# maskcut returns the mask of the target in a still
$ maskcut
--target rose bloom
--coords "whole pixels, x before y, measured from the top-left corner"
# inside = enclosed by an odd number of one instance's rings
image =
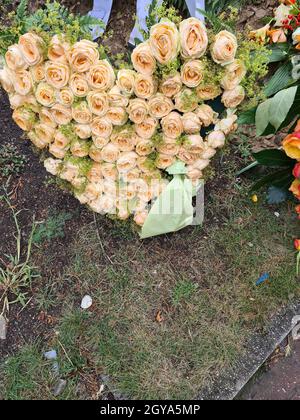
[[[198,169],[193,167],[193,165],[188,165],[186,169],[187,169],[187,175],[189,179],[193,181],[196,180],[201,179],[203,177],[203,173],[202,171]]]
[[[294,246],[296,250],[300,252],[300,239],[295,239],[294,242]]]
[[[53,144],[58,148],[62,149],[66,149],[69,145],[71,141],[71,139],[69,138],[61,132],[62,131],[57,130],[54,135],[54,139]]]
[[[40,63],[35,66],[31,67],[30,66],[30,70],[34,83],[38,83],[44,81],[45,79],[45,63]]]
[[[82,140],[79,140],[77,141],[72,142],[70,149],[71,152],[73,156],[82,158],[88,156],[89,152],[89,143]]]
[[[101,150],[103,150],[96,147],[95,144],[92,144],[89,150],[89,157],[96,162],[100,163],[101,162],[102,162]]]
[[[144,139],[140,139],[137,143],[135,149],[137,154],[141,156],[145,156],[150,154],[152,153],[154,148],[152,143],[151,140]]]
[[[160,169],[164,170],[171,166],[175,161],[175,157],[170,155],[167,155],[159,153],[155,161],[155,164],[158,169]]]
[[[207,143],[210,147],[215,148],[222,148],[225,144],[225,134],[221,131],[212,131],[207,137]]]
[[[244,63],[240,60],[234,60],[233,62],[225,67],[225,74],[221,81],[221,86],[226,90],[231,90],[238,86],[244,78],[246,75],[247,71]]]
[[[202,124],[206,127],[207,127],[216,122],[217,120],[218,115],[209,105],[203,104],[202,104],[194,111],[195,113],[199,118]]]
[[[63,148],[61,148],[57,146],[53,143],[49,145],[49,152],[54,156],[59,159],[63,159],[66,155],[68,150]]]
[[[224,30],[215,35],[215,40],[211,48],[211,55],[213,59],[217,64],[224,65],[230,64],[234,61],[238,46],[236,36],[231,33],[225,30]]]
[[[113,163],[117,161],[119,157],[120,153],[120,152],[119,148],[115,145],[111,143],[108,143],[107,145],[103,147],[100,154],[102,160],[109,163]]]
[[[43,47],[44,43],[42,39],[37,35],[33,33],[27,33],[21,36],[20,36],[18,44],[21,50],[23,56],[28,65],[33,66],[37,65],[41,61],[43,57]]]
[[[70,86],[71,90],[75,96],[82,97],[84,97],[88,95],[89,89],[88,83],[85,76],[83,74],[75,73],[71,76],[70,81]]]
[[[182,161],[188,165],[192,165],[193,164],[199,159],[199,155],[190,151],[183,147],[181,147],[179,152],[178,154],[178,158]]]
[[[118,107],[122,107],[126,108],[127,107],[129,103],[129,99],[121,93],[121,91],[119,87],[115,85],[109,92],[108,95],[109,105],[113,107],[115,106]]]
[[[134,216],[134,221],[137,225],[142,226],[143,226],[148,216],[148,212],[149,211],[145,210],[141,212],[136,212]]]
[[[115,214],[116,210],[114,197],[111,196],[106,194],[101,195],[98,199],[94,201],[89,203],[91,210],[97,213],[102,214]]]
[[[47,140],[44,138],[39,138],[37,135],[35,131],[31,131],[27,133],[27,136],[28,138],[34,145],[36,147],[39,149],[43,149],[47,147],[48,145]]]
[[[59,173],[60,178],[70,182],[75,178],[79,176],[79,169],[78,165],[75,164],[68,160],[67,161],[63,163],[63,168],[60,174]]]
[[[150,98],[148,103],[149,109],[149,114],[154,118],[160,119],[166,116],[173,110],[174,106],[173,101],[160,93],[158,93]]]
[[[148,105],[146,101],[142,99],[138,98],[134,99],[130,100],[127,109],[127,111],[129,115],[129,119],[133,122],[137,124],[141,124],[148,114]]]
[[[138,74],[135,78],[134,91],[135,95],[139,98],[144,99],[148,99],[156,93],[158,85],[156,80],[151,76],[141,75],[143,74]]]
[[[72,117],[77,123],[84,124],[88,124],[92,123],[92,119],[93,119],[92,113],[89,108],[87,103],[85,102],[80,102],[80,103],[72,107]]]
[[[38,86],[35,93],[36,98],[38,102],[42,105],[46,107],[51,107],[55,102],[55,92],[54,88],[46,83],[42,82]]]
[[[118,171],[115,164],[109,163],[102,163],[101,166],[103,177],[107,180],[116,181],[118,177]]]
[[[212,158],[216,153],[216,149],[211,147],[207,144],[204,144],[204,148],[200,155],[200,158],[204,160],[208,160]]]
[[[56,104],[52,106],[51,109],[52,114],[55,121],[58,125],[64,125],[70,123],[72,119],[72,113],[71,109],[64,106],[60,104]]]
[[[53,117],[53,115],[51,111],[47,108],[41,108],[39,112],[39,118],[41,123],[46,124],[54,128],[58,127]]]
[[[286,43],[287,41],[287,37],[285,33],[284,29],[280,28],[281,29],[275,29],[269,30],[267,34],[270,38],[271,43]]]
[[[4,69],[0,69],[0,82],[4,90],[8,93],[12,93],[15,91],[13,81],[13,77],[11,71],[6,67],[2,68]]]
[[[114,132],[111,136],[111,141],[120,151],[127,152],[134,150],[134,148],[138,139],[135,133],[131,130],[127,128],[125,128],[120,131]]]
[[[194,92],[190,89],[187,88],[183,90],[175,97],[175,108],[181,112],[191,112],[195,110],[197,108],[198,104],[198,99]]]
[[[297,163],[294,168],[293,171],[293,176],[296,178],[300,178],[300,163]]]
[[[192,134],[199,133],[201,129],[202,124],[199,118],[196,114],[197,113],[189,112],[187,113],[185,113],[182,117],[183,128],[184,132],[188,134]]]
[[[8,67],[13,71],[17,71],[25,69],[29,66],[28,65],[25,60],[23,56],[20,48],[19,45],[15,44],[8,47],[8,50],[5,55],[5,60]]]
[[[135,124],[135,129],[137,134],[142,138],[146,139],[150,139],[155,133],[157,126],[158,123],[156,119],[149,116],[148,115],[143,122],[139,124]]]
[[[121,107],[110,107],[108,111],[106,117],[113,125],[120,126],[124,125],[126,123],[128,119],[128,115],[125,109]]]
[[[92,89],[101,91],[105,91],[109,90],[113,87],[115,80],[115,75],[114,70],[110,63],[106,60],[102,60],[97,62],[94,66],[91,67],[87,75],[88,82]]]
[[[135,79],[137,74],[135,71],[128,69],[122,69],[118,71],[117,78],[117,85],[123,94],[127,96],[131,96],[133,94],[135,83]]]
[[[200,171],[204,170],[210,163],[210,160],[206,159],[207,160],[203,159],[197,159],[192,165],[192,167],[199,170]]]
[[[290,188],[289,187],[289,192],[290,190],[299,201],[300,199],[300,181],[299,179],[295,179]]]
[[[118,159],[116,164],[119,172],[127,172],[132,170],[136,167],[137,155],[135,152],[124,152],[126,153],[122,153]]]
[[[222,96],[222,101],[226,108],[235,108],[241,104],[244,101],[245,97],[245,91],[243,87],[239,85],[240,86],[238,86],[231,90],[224,91],[223,95]]]
[[[153,55],[160,64],[165,65],[171,62],[176,59],[180,47],[179,38],[179,33],[176,24],[166,19],[162,19],[161,22],[151,27],[150,32],[149,44]]]
[[[293,133],[288,135],[284,140],[282,144],[284,150],[287,155],[288,156],[293,159],[300,160],[300,131],[297,131]]]
[[[237,123],[237,119],[238,119],[237,115],[233,114],[233,115],[221,120],[216,124],[215,129],[217,131],[222,131],[226,136],[230,134],[231,133],[236,131],[238,127]]]
[[[37,113],[39,106],[34,95],[25,96],[14,93],[15,94],[10,94],[9,97],[11,108],[14,109],[21,107],[24,105],[31,105],[32,109],[35,108]]]
[[[199,58],[204,55],[207,49],[208,45],[208,40],[207,31],[205,25],[198,19],[192,17],[182,21],[179,26],[181,47],[183,58],[193,58],[191,59]]]
[[[206,101],[215,99],[216,98],[221,95],[222,91],[220,87],[217,85],[210,84],[206,84],[204,85],[200,85],[196,88],[196,92],[197,96],[200,100]]]
[[[109,103],[107,94],[103,92],[92,91],[88,93],[87,97],[87,101],[90,111],[94,114],[101,117],[105,115],[108,111],[109,107]]]
[[[131,57],[132,63],[135,70],[139,73],[146,75],[151,75],[155,72],[156,68],[156,61],[152,53],[150,46],[148,42],[143,42],[145,43],[140,43],[133,51]]]
[[[171,139],[166,137],[164,137],[164,141],[160,144],[157,147],[157,151],[162,154],[167,155],[175,156],[179,153],[180,149],[180,145],[178,144],[177,143],[175,139]]]
[[[20,70],[14,74],[13,82],[15,90],[15,91],[21,95],[28,95],[30,91],[31,91],[33,86],[32,79],[30,72],[26,70]]]
[[[187,86],[191,88],[195,88],[196,87],[203,81],[205,68],[203,63],[199,60],[190,60],[185,63],[182,67],[181,72],[181,78],[183,83]]]
[[[184,144],[184,148],[188,151],[195,154],[199,154],[202,152],[203,152],[205,146],[204,143],[203,138],[198,134],[194,134],[192,135],[188,135],[187,138],[186,142]]]
[[[74,101],[74,95],[70,88],[64,88],[58,92],[57,95],[57,101],[61,104],[68,107],[71,107]]]
[[[44,166],[46,170],[46,171],[55,176],[58,175],[59,172],[61,168],[62,161],[57,159],[49,158],[44,161]]]
[[[98,149],[100,149],[104,147],[109,141],[110,140],[108,136],[108,138],[100,137],[93,137],[93,142]]]
[[[35,121],[35,116],[34,112],[30,111],[29,109],[23,108],[18,108],[13,112],[12,117],[16,124],[24,131],[29,131],[33,128]]]
[[[162,130],[166,137],[172,138],[175,139],[179,137],[180,137],[183,132],[183,124],[181,116],[178,112],[174,111],[168,115],[161,120],[161,124]]]
[[[56,130],[52,127],[46,124],[43,124],[39,123],[41,124],[36,124],[34,128],[36,134],[38,138],[43,139],[43,141],[49,144],[51,143],[54,137],[55,131]]]
[[[45,76],[47,83],[57,89],[60,89],[64,87],[68,84],[70,77],[70,71],[69,66],[63,63],[57,62],[52,62],[50,61],[46,63],[45,70]]]
[[[99,117],[95,117],[97,118],[94,118],[91,125],[92,133],[95,137],[98,137],[109,138],[112,133],[113,129],[113,127],[111,123],[108,119]]]
[[[70,51],[69,58],[70,63],[74,71],[81,73],[89,71],[90,69],[99,59],[98,45],[95,43],[88,40],[82,40],[74,44]]]
[[[170,98],[172,98],[178,94],[181,91],[182,87],[182,82],[181,77],[179,73],[177,73],[173,76],[170,76],[163,79],[159,89],[164,95]]]
[[[131,182],[133,183],[139,180],[141,174],[138,168],[136,167],[128,171],[121,174],[124,181],[125,182]]]
[[[65,41],[63,36],[61,36],[55,35],[51,40],[48,49],[48,56],[49,60],[54,61],[58,61],[67,64],[68,62],[67,58],[69,54],[71,48],[69,43]]]
[[[75,132],[77,136],[81,139],[86,139],[90,138],[92,134],[91,130],[91,126],[88,124],[75,124],[74,129]]]
[[[95,183],[100,183],[103,179],[101,164],[96,162],[93,162],[92,166],[88,173],[87,174],[87,178],[90,182]]]

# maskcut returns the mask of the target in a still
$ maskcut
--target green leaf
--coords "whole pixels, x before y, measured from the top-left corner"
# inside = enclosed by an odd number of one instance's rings
[[[272,99],[269,99],[259,105],[256,111],[255,122],[256,126],[256,130],[257,136],[259,136],[263,135],[269,124],[269,110],[271,105]]]
[[[295,164],[295,160],[288,157],[283,151],[276,149],[268,149],[255,153],[253,153],[253,156],[259,164],[270,167],[293,167]]]
[[[285,168],[287,169],[282,169],[275,172],[267,175],[262,178],[258,181],[251,187],[250,191],[254,191],[258,190],[264,186],[268,185],[269,186],[273,185],[274,186],[281,187],[285,186],[285,187],[289,185],[289,182],[292,182],[293,177],[291,173],[291,169],[289,168]]]
[[[293,104],[297,91],[297,87],[295,86],[290,88],[282,90],[275,95],[272,99],[269,108],[269,122],[274,126],[277,131],[286,118]]]
[[[294,81],[291,75],[292,69],[292,65],[289,61],[287,62],[281,66],[279,68],[268,82],[264,90],[265,96],[269,97],[275,94],[281,90],[294,83]]]
[[[255,117],[257,108],[254,108],[250,109],[241,113],[238,119],[238,123],[239,125],[243,125],[245,124],[250,125],[255,124]]]
[[[237,176],[239,176],[246,172],[247,172],[255,167],[256,167],[260,164],[256,161],[254,162],[253,162],[246,167],[241,170],[237,173]]]
[[[272,63],[282,61],[286,59],[287,58],[290,47],[289,43],[285,43],[283,44],[275,44],[270,46],[269,48],[272,52],[269,58],[269,62]]]

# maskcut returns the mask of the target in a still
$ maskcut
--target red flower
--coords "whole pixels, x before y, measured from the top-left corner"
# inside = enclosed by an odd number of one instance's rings
[[[293,176],[298,179],[300,178],[300,162],[296,164],[293,171]]]
[[[295,239],[294,242],[294,246],[296,250],[300,252],[300,239]]]

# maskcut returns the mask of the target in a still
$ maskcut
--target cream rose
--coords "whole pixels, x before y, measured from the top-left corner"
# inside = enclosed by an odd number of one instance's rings
[[[121,174],[122,178],[125,182],[134,182],[138,181],[140,176],[140,172],[138,168],[136,167],[128,171]]]
[[[107,60],[97,61],[97,63],[91,67],[87,75],[88,82],[92,89],[102,91],[106,91],[110,90],[113,86],[115,81],[115,75],[114,70],[110,63]]]
[[[133,122],[137,124],[139,124],[143,122],[143,121],[146,117],[148,113],[148,105],[146,101],[142,99],[138,98],[136,98],[129,101],[129,106],[127,107],[127,111],[129,115],[129,119]]]
[[[92,133],[95,137],[109,138],[112,133],[113,129],[113,127],[111,123],[108,119],[99,117],[95,117],[97,118],[94,118],[91,125]]]
[[[116,209],[114,197],[110,195],[104,194],[101,196],[96,200],[90,203],[89,204],[91,209],[95,212],[101,214],[114,214],[116,213]]]
[[[225,67],[225,74],[221,81],[221,86],[226,90],[231,90],[238,86],[242,81],[246,75],[247,72],[245,64],[240,60],[234,60],[233,62]]]
[[[68,150],[68,146],[70,145],[71,141],[71,139],[69,138],[60,131],[58,129],[55,133],[53,143],[53,147],[54,145],[55,149]]]
[[[30,70],[34,83],[39,83],[45,80],[45,63],[43,62],[31,67],[30,66]]]
[[[197,180],[203,178],[203,174],[201,170],[198,169],[193,167],[193,165],[188,165],[186,169],[187,169],[187,174],[188,178],[192,180],[192,181]]]
[[[77,136],[81,139],[86,139],[90,138],[92,134],[91,130],[91,126],[88,124],[77,124],[74,126],[74,130]]]
[[[178,145],[175,139],[171,139],[166,137],[164,137],[164,141],[160,144],[157,147],[157,151],[162,154],[164,155],[168,155],[175,156],[179,153],[180,147],[180,145]]]
[[[64,40],[64,37],[62,36],[55,35],[51,40],[48,49],[48,56],[49,60],[54,61],[58,61],[67,64],[68,62],[69,53],[71,48],[70,44]]]
[[[128,115],[125,109],[121,107],[110,107],[108,111],[106,117],[112,124],[116,126],[120,126],[124,125],[127,121],[128,119]]]
[[[190,58],[194,59],[199,58],[204,55],[207,49],[208,45],[208,37],[206,28],[204,24],[198,19],[192,17],[182,21],[179,27],[181,47],[181,53],[184,59]]]
[[[70,71],[69,66],[63,63],[57,62],[52,62],[50,61],[46,63],[45,68],[45,74],[46,82],[50,85],[57,89],[61,89],[67,85],[69,81],[70,77]]]
[[[34,145],[36,147],[39,149],[43,149],[47,147],[48,145],[48,144],[45,138],[39,138],[36,133],[35,131],[31,131],[27,133],[27,136],[29,139]]]
[[[74,44],[70,51],[69,58],[70,63],[74,71],[80,73],[86,72],[90,70],[91,66],[93,66],[99,59],[98,45],[95,43],[88,40],[82,40]]]
[[[226,108],[235,108],[241,104],[244,101],[245,97],[245,91],[243,87],[239,85],[240,86],[238,86],[231,90],[224,91],[223,95],[222,96],[222,101]]]
[[[183,123],[181,117],[181,116],[178,112],[174,111],[175,112],[172,112],[161,120],[161,124],[162,130],[166,137],[172,138],[175,139],[179,137],[180,137],[183,132]]]
[[[122,69],[118,71],[117,78],[117,85],[123,94],[127,96],[131,96],[133,94],[135,83],[135,79],[137,74],[135,71],[128,69]]]
[[[93,119],[92,113],[89,108],[87,102],[83,101],[78,104],[74,105],[73,105],[71,113],[72,113],[72,117],[77,123],[82,124],[88,124],[92,123],[92,119]]]
[[[39,109],[39,106],[36,100],[35,96],[31,95],[27,96],[20,95],[16,93],[12,94],[10,94],[9,97],[11,108],[14,109],[22,107],[24,105],[31,105],[31,107],[36,113]]]
[[[221,120],[217,123],[215,127],[215,131],[221,131],[226,135],[227,135],[237,130],[238,127],[237,122],[238,117],[234,114],[232,114],[232,115],[226,118]]]
[[[204,170],[210,163],[210,160],[206,159],[197,159],[192,165],[192,167],[199,170],[200,171]]]
[[[175,97],[175,108],[181,112],[191,112],[195,110],[197,108],[198,104],[198,99],[196,94],[190,89],[187,88],[183,90]]]
[[[127,172],[132,170],[136,167],[137,157],[138,157],[136,153],[134,152],[125,152],[127,153],[122,153],[118,159],[116,164],[117,166],[118,171],[122,173],[123,172]]]
[[[13,81],[13,76],[10,70],[6,67],[2,68],[4,69],[0,69],[0,82],[4,90],[8,93],[12,93],[15,91]]]
[[[133,151],[137,142],[137,136],[132,129],[126,128],[122,128],[124,129],[118,130],[111,135],[111,143],[117,147],[120,151],[125,152]]]
[[[216,123],[218,115],[209,105],[203,104],[202,103],[195,111],[195,113],[199,118],[202,124],[206,127],[210,126],[211,124]]]
[[[142,226],[143,226],[149,214],[147,210],[145,210],[141,212],[136,212],[134,216],[134,220],[137,225]]]
[[[182,117],[183,128],[184,132],[188,134],[192,134],[199,133],[199,132],[201,129],[202,124],[199,118],[196,114],[192,112],[187,112],[189,113],[185,113]]]
[[[52,106],[51,109],[52,114],[55,121],[58,125],[65,125],[71,122],[72,118],[72,113],[71,109],[64,106],[60,104],[56,104]]]
[[[102,162],[101,149],[98,148],[94,145],[96,144],[92,144],[89,150],[89,155],[91,159],[98,163]]]
[[[150,33],[149,44],[153,55],[160,64],[165,65],[175,60],[178,54],[180,46],[179,39],[179,33],[176,24],[166,19],[162,19],[161,22],[151,27]]]
[[[113,181],[117,180],[118,176],[118,171],[115,164],[109,163],[104,163],[101,165],[102,173],[103,175],[106,180],[110,180]]]
[[[171,99],[167,97],[160,93],[158,93],[150,98],[148,104],[149,109],[149,113],[153,118],[160,119],[168,115],[173,110],[174,106],[174,105]]]
[[[203,139],[200,135],[194,134],[188,136],[184,144],[184,148],[188,151],[195,154],[200,154],[204,149],[205,145]]]
[[[222,91],[220,87],[218,85],[210,84],[203,84],[205,85],[200,85],[196,88],[196,92],[197,96],[200,100],[206,101],[215,99],[216,98],[221,95]]]
[[[64,149],[59,147],[53,143],[49,145],[49,152],[54,156],[59,159],[63,159],[66,155],[67,153],[67,149]]]
[[[216,149],[211,147],[207,144],[204,144],[204,148],[202,152],[200,154],[200,158],[204,160],[208,160],[212,158],[216,153]]]
[[[141,156],[146,156],[152,153],[154,149],[153,144],[150,140],[144,139],[139,139],[136,145],[136,153]]]
[[[181,91],[182,87],[182,82],[181,77],[179,73],[176,73],[175,75],[167,77],[164,78],[160,86],[160,91],[166,96],[170,98],[172,98],[178,94]]]
[[[115,85],[109,92],[108,95],[109,105],[113,107],[115,106],[118,107],[122,107],[126,108],[128,106],[129,102],[129,101],[128,97],[127,97],[121,93],[121,91],[119,87]]]
[[[5,55],[5,60],[8,67],[9,68],[13,71],[17,71],[25,69],[29,66],[28,65],[25,60],[22,53],[20,47],[16,44],[9,46],[8,50]]]
[[[86,97],[89,91],[89,86],[87,81],[85,75],[79,73],[75,73],[71,76],[70,81],[70,86],[71,90],[74,95],[80,97]]]
[[[87,97],[87,101],[90,111],[94,114],[101,117],[107,114],[109,107],[109,103],[107,94],[103,92],[102,92],[93,91],[88,93]]]
[[[135,124],[135,130],[139,137],[146,139],[150,139],[155,133],[158,123],[156,119],[150,116],[145,118],[143,122],[139,124]]]
[[[171,155],[168,155],[159,153],[155,161],[155,164],[158,169],[160,169],[164,170],[171,166],[175,161],[175,157]]]
[[[57,95],[57,101],[61,104],[67,107],[71,107],[74,101],[74,95],[71,89],[67,88],[64,88],[58,92]]]
[[[28,109],[24,108],[19,108],[14,111],[12,117],[16,124],[24,131],[30,131],[33,127],[35,123],[35,113]]]
[[[225,134],[221,131],[212,131],[207,137],[207,144],[211,147],[215,149],[216,148],[222,148],[225,144]]]
[[[21,36],[20,36],[18,44],[20,48],[22,54],[24,58],[28,65],[33,66],[37,65],[38,63],[42,61],[43,55],[43,49],[44,43],[42,39],[37,35],[33,33],[27,33]]]
[[[13,82],[15,90],[15,91],[21,95],[28,95],[31,91],[33,86],[32,79],[30,72],[26,70],[21,70],[17,72],[16,72],[13,77]]]
[[[144,42],[144,43],[139,44],[133,51],[131,58],[133,66],[137,72],[146,75],[151,75],[155,72],[156,66],[156,61],[152,53],[150,46],[148,42]]]
[[[152,97],[157,91],[158,85],[156,79],[155,79],[151,76],[149,76],[138,74],[135,79],[134,90],[135,95],[139,98],[144,99],[148,99]]]
[[[48,109],[50,108],[41,108],[39,112],[39,118],[41,123],[46,124],[54,128],[58,127],[53,117],[52,111]]]
[[[98,149],[100,149],[104,147],[109,141],[109,138],[99,137],[93,137],[93,142]]]
[[[90,182],[95,183],[99,183],[103,180],[103,176],[102,171],[101,164],[94,161],[91,168],[87,174],[87,178]]]
[[[211,55],[213,59],[216,63],[221,65],[225,65],[229,64],[233,62],[235,58],[238,46],[236,36],[231,33],[225,30],[224,30],[215,35],[215,40],[211,48]]]
[[[38,102],[42,105],[46,107],[50,107],[55,103],[56,97],[54,88],[46,83],[42,82],[38,86],[35,93],[35,96]]]
[[[199,155],[188,150],[184,147],[181,147],[179,152],[178,154],[178,158],[182,161],[188,165],[192,165],[193,164],[199,159]]]
[[[101,159],[105,162],[109,163],[113,163],[117,161],[119,157],[120,153],[120,152],[119,148],[115,145],[111,143],[108,144],[102,148],[101,153]]]
[[[38,138],[43,140],[46,144],[50,144],[54,138],[55,130],[54,128],[46,124],[41,124],[41,123],[35,125],[34,130]]]
[[[183,83],[187,86],[191,88],[194,88],[198,86],[203,81],[204,77],[205,67],[203,63],[199,60],[190,60],[185,63],[182,67],[181,72],[181,78]]]
[[[89,154],[89,150],[90,146],[89,142],[87,142],[83,140],[76,140],[78,141],[73,141],[71,145],[70,150],[73,156],[82,158],[88,156]]]
[[[62,162],[61,160],[50,158],[49,158],[44,161],[44,166],[46,170],[46,171],[55,176],[59,174],[61,168]]]

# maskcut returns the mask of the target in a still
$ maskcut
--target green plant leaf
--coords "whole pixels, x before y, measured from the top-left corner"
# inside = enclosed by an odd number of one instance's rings
[[[269,110],[269,122],[274,126],[277,131],[281,125],[285,120],[294,102],[295,97],[297,92],[297,86],[294,86],[287,89],[285,89],[277,93],[272,99],[270,103]]]
[[[265,96],[269,97],[275,94],[281,90],[294,83],[295,82],[292,77],[291,75],[292,69],[292,65],[290,61],[288,61],[279,67],[279,68],[268,82],[264,90]]]
[[[254,108],[250,109],[241,113],[238,119],[238,123],[239,125],[243,125],[245,124],[250,125],[255,124],[255,117],[257,108]]]
[[[251,187],[250,191],[256,191],[263,187],[264,186],[268,185],[269,186],[273,185],[273,186],[285,188],[286,187],[292,182],[293,178],[290,168],[285,168],[272,173],[265,176],[258,181]]]
[[[293,167],[295,164],[295,160],[288,157],[283,151],[276,149],[268,149],[255,153],[253,153],[253,156],[259,164],[270,167]]]
[[[275,44],[270,46],[269,48],[272,52],[269,58],[269,62],[272,63],[282,61],[286,59],[287,58],[290,47],[289,43],[285,43],[283,44]]]
[[[259,136],[263,135],[269,124],[269,110],[271,105],[272,99],[268,99],[257,107],[255,118],[256,130],[257,136]]]

